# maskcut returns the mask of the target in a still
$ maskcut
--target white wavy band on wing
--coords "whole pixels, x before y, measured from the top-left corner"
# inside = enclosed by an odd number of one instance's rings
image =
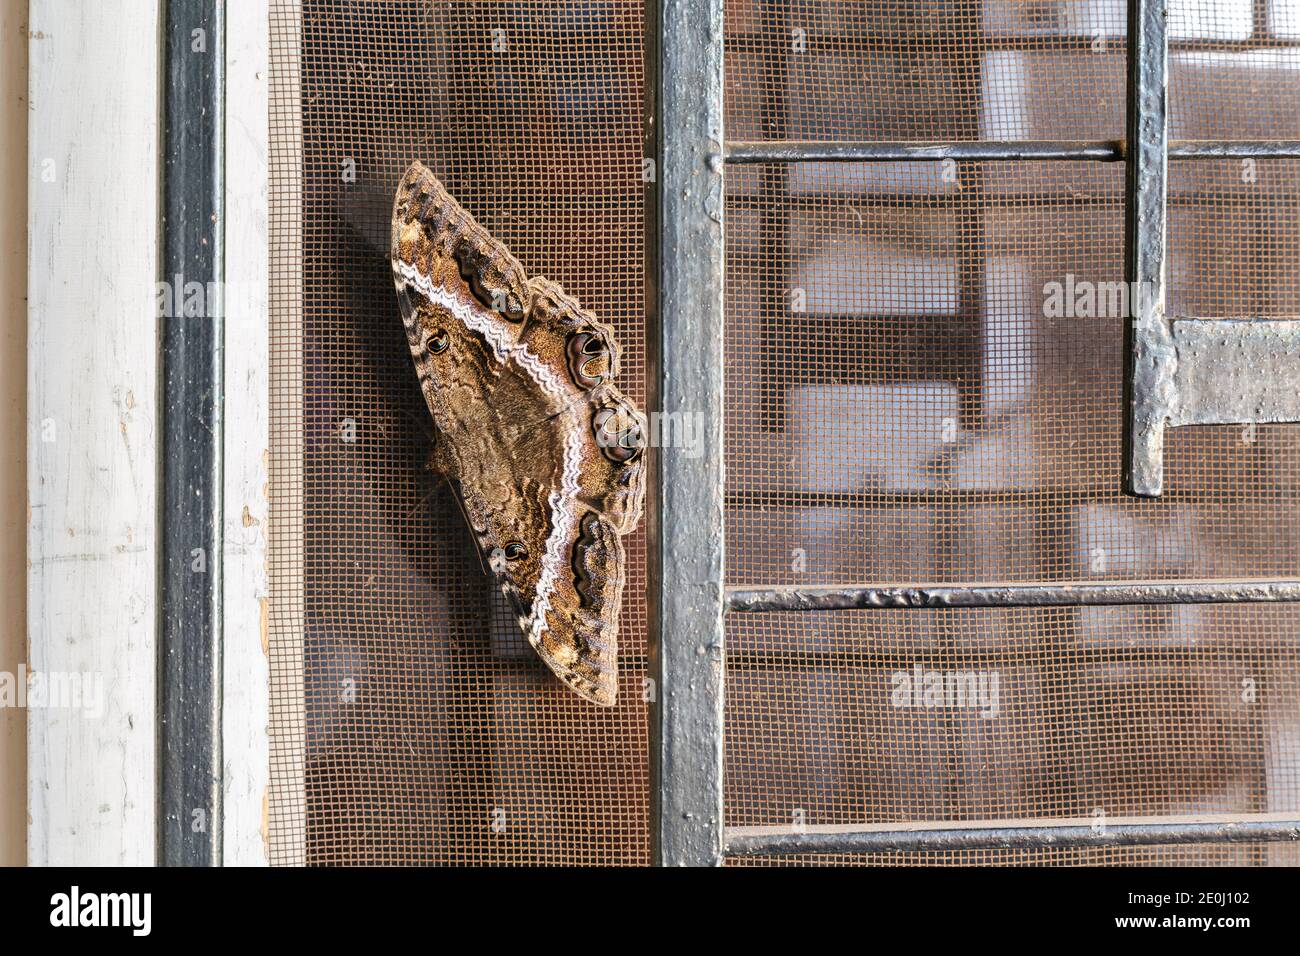
[[[475,300],[432,282],[408,262],[395,263],[399,277],[411,285],[431,303],[444,309],[467,328],[479,333],[493,350],[495,357],[503,363],[513,361],[526,372],[544,393],[562,398],[565,391],[565,381],[522,343],[512,344],[498,317]],[[551,492],[548,499],[552,513],[552,529],[547,541],[537,591],[526,626],[529,643],[536,645],[546,628],[546,614],[551,608],[550,598],[554,591],[558,574],[569,563],[564,544],[570,539],[576,520],[575,510],[580,489],[581,445],[572,435],[565,439],[561,490]]]

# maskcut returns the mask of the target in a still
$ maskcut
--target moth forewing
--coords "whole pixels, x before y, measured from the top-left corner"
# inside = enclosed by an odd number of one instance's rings
[[[403,176],[394,201],[391,256],[400,309],[414,363],[443,449],[437,459],[481,548],[485,563],[514,604],[524,636],[567,687],[594,703],[613,706],[617,692],[617,629],[627,565],[621,536],[631,532],[641,517],[644,494],[644,417],[614,384],[619,355],[613,332],[554,282],[541,277],[528,278],[519,262],[457,203],[427,168],[417,162]]]

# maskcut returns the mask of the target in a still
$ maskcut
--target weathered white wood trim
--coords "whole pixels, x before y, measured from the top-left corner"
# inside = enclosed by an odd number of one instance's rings
[[[28,629],[30,682],[79,679],[88,682],[90,707],[50,708],[28,703],[28,858],[30,864],[151,865],[155,859],[156,401],[156,330],[159,34],[158,4],[132,0],[30,0],[29,49],[28,487]]]
[[[270,283],[271,323],[274,339],[271,383],[271,523],[269,530],[271,578],[274,584],[270,610],[275,632],[269,651],[273,689],[270,705],[271,786],[268,804],[271,862],[280,865],[306,864],[305,709],[303,690],[303,635],[302,408],[301,271],[293,265],[300,262],[302,242],[301,195],[302,140],[300,123],[300,0],[273,0],[270,51],[271,85],[277,116],[270,147],[270,178],[275,200],[272,206],[269,245],[277,267]]]
[[[267,626],[268,614],[267,524],[268,520],[268,351],[267,246],[268,0],[242,0],[226,7],[225,268],[226,272],[224,377],[225,383],[223,565],[223,693],[222,716],[224,792],[223,863],[228,866],[265,865],[268,859],[263,833],[263,805],[269,783]]]

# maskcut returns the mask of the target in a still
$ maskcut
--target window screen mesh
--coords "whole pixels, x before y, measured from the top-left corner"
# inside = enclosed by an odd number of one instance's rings
[[[1300,434],[1289,425],[1172,429],[1166,442],[1167,493],[1158,501],[1138,501],[1120,494],[1123,350],[1123,168],[1116,164],[1054,162],[1007,163],[803,163],[780,167],[734,167],[729,179],[727,234],[729,581],[735,585],[954,582],[1292,576],[1299,573]],[[1172,314],[1203,317],[1300,315],[1300,288],[1293,265],[1300,256],[1300,161],[1259,160],[1247,185],[1237,160],[1175,164],[1171,183],[1169,292]]]
[[[616,328],[624,353],[622,387],[644,407],[647,375],[643,3],[630,1],[272,0],[272,749],[271,852],[278,863],[639,863],[648,861],[645,539],[632,538],[622,633],[622,704],[605,713],[568,696],[533,657],[481,570],[455,504],[423,466],[429,426],[398,321],[385,252],[390,192],[408,163],[421,158],[532,273],[554,277]],[[727,174],[727,580],[732,585],[973,583],[1296,576],[1298,437],[1289,426],[1178,428],[1168,434],[1165,498],[1141,503],[1120,496],[1121,313],[1123,169],[1107,164],[954,162],[729,167]],[[1195,606],[734,615],[728,623],[727,823],[761,825],[1195,813],[1300,812],[1299,622],[1293,608]],[[726,115],[728,139],[928,140],[1119,139],[1124,125],[1125,13],[1122,0],[727,0]],[[1300,315],[1300,161],[1174,163],[1170,176],[1169,299],[1174,315]],[[1175,139],[1300,137],[1300,7],[1288,0],[1180,0],[1171,4],[1170,129]],[[839,863],[1033,865],[1298,862],[1291,846],[1237,845],[735,859],[735,865]],[[948,685],[976,694],[974,708],[942,696]],[[940,707],[924,702],[936,674]]]
[[[934,609],[733,615],[728,629],[727,820],[737,826],[1139,816],[1266,812],[1300,807],[1296,749],[1300,742],[1300,622],[1288,607],[1183,605],[1027,609]]]
[[[272,191],[276,453],[272,464],[276,513],[270,634],[275,712],[270,837],[274,859],[286,863],[635,863],[648,861],[648,756],[642,686],[645,669],[645,548],[643,532],[625,541],[630,558],[621,629],[621,704],[610,712],[578,700],[548,674],[482,570],[457,505],[425,467],[431,425],[406,346],[387,259],[388,221],[395,184],[412,160],[422,160],[532,274],[552,277],[615,328],[623,353],[621,387],[641,406],[645,399],[644,29],[640,2],[518,2],[273,0]]]
[[[727,583],[737,586],[972,584],[1289,577],[1300,575],[1300,430],[1288,425],[1173,429],[1166,436],[1165,496],[1144,502],[1120,494],[1123,331],[1130,290],[1122,289],[1124,173],[1121,163],[952,161],[730,166],[727,181]],[[732,827],[1300,811],[1300,616],[1292,606],[1192,606],[732,614],[727,629],[726,820]],[[727,11],[727,121],[730,140],[1115,140],[1124,136],[1125,8],[1123,2],[846,2],[730,0]],[[1299,316],[1300,161],[1174,162],[1169,181],[1169,302],[1172,315],[1202,317]],[[1293,4],[1185,0],[1171,4],[1171,135],[1176,138],[1285,138],[1300,131],[1300,41]],[[1036,864],[1297,863],[1292,847],[1202,846],[799,857],[734,863]]]

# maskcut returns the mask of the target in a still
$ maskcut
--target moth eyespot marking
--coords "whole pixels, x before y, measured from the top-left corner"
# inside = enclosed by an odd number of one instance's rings
[[[598,445],[607,458],[619,464],[626,464],[638,458],[644,449],[645,440],[640,421],[636,416],[624,413],[622,409],[606,406],[597,411],[593,420],[595,436]]]
[[[582,330],[570,336],[566,349],[570,375],[579,387],[588,390],[596,388],[609,378],[611,367],[609,347],[602,337],[588,330]]]
[[[427,349],[432,354],[440,354],[446,351],[450,344],[450,337],[444,330],[438,329],[427,339]]]
[[[527,559],[529,553],[525,545],[520,542],[515,541],[507,544],[504,549],[504,556],[507,561],[517,561]]]
[[[522,322],[528,311],[528,306],[518,294],[500,284],[509,280],[506,275],[509,266],[499,254],[471,245],[457,248],[455,254],[461,275],[479,301],[512,323]]]
[[[599,529],[599,519],[593,514],[586,514],[579,524],[580,534],[573,550],[571,561],[575,588],[583,605],[589,607],[596,603],[596,591],[592,577],[584,561],[590,549],[595,546]]]

